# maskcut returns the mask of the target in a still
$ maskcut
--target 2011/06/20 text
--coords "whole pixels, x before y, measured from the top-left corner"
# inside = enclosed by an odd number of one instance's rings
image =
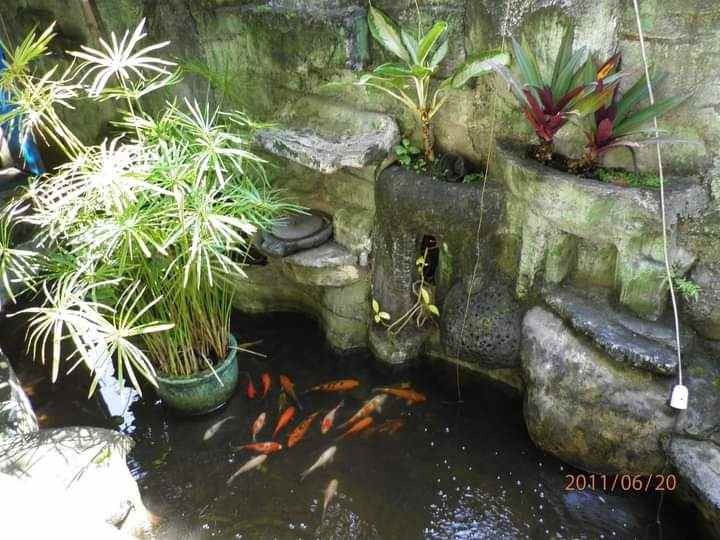
[[[612,492],[616,491],[631,492],[672,491],[677,489],[678,482],[676,474],[658,474],[646,476],[642,475],[618,474],[607,475],[603,474],[579,474],[566,474],[564,490],[569,491],[599,491]]]

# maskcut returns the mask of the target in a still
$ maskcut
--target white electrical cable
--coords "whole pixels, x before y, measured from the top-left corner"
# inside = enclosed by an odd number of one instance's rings
[[[680,335],[680,328],[678,310],[669,259],[665,203],[664,190],[664,176],[660,144],[656,144],[659,177],[660,181],[660,194],[663,240],[664,259],[673,311],[675,330],[675,335],[678,363],[678,384],[682,386],[682,359]],[[634,7],[639,39],[647,86],[651,105],[655,103],[650,74],[647,59],[643,32],[640,17],[639,9],[637,0],[633,0]],[[655,133],[655,137],[659,139],[657,117],[653,117]]]

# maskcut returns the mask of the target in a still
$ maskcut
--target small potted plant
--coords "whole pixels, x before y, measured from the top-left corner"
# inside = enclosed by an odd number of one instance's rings
[[[5,50],[9,67],[0,80],[0,86],[13,103],[12,116],[22,122],[25,136],[35,136],[61,147],[68,160],[46,175],[32,179],[25,195],[2,212],[2,230],[9,231],[12,223],[21,222],[35,226],[37,251],[14,248],[10,234],[0,234],[0,283],[9,289],[21,282],[40,296],[41,304],[20,311],[29,315],[28,345],[42,362],[51,361],[53,382],[63,362],[86,365],[93,375],[90,394],[112,360],[120,380],[128,379],[141,392],[140,376],[150,382],[167,404],[185,413],[198,414],[218,408],[232,395],[238,379],[237,344],[228,327],[233,300],[227,282],[241,278],[252,234],[271,224],[277,215],[295,209],[281,201],[269,186],[260,159],[248,148],[254,124],[240,112],[226,113],[192,101],[170,102],[158,116],[143,112],[142,96],[177,83],[179,76],[170,70],[172,63],[150,55],[168,43],[140,47],[144,35],[144,21],[120,40],[113,34],[101,51],[82,46],[65,72],[55,68],[42,75],[33,68],[36,59],[47,54],[53,28],[40,35],[32,34],[15,50]],[[118,137],[96,145],[83,145],[55,111],[57,106],[71,106],[75,99],[113,100],[126,106]]]
[[[458,175],[457,168],[465,169],[447,160],[437,159],[432,123],[435,116],[448,101],[450,89],[460,89],[470,80],[492,72],[495,65],[507,65],[511,59],[507,53],[496,50],[470,56],[467,61],[446,78],[436,82],[437,73],[448,52],[448,24],[444,21],[437,21],[426,33],[399,26],[386,14],[371,5],[368,12],[368,25],[372,36],[382,47],[396,57],[397,61],[383,64],[361,76],[356,85],[381,91],[399,102],[410,111],[418,124],[422,141],[421,148],[417,149],[408,137],[403,138],[403,143],[395,149],[401,164],[407,169],[435,176],[453,177]]]

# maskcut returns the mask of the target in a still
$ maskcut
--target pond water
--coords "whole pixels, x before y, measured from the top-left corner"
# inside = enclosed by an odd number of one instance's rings
[[[303,317],[283,314],[253,318],[235,318],[232,325],[241,341],[263,340],[256,348],[268,358],[241,355],[241,366],[252,374],[257,387],[260,373],[268,370],[274,376],[272,393],[263,400],[245,398],[246,381],[223,410],[199,419],[180,418],[152,398],[132,405],[133,420],[121,427],[138,442],[129,462],[148,508],[162,519],[157,532],[160,539],[242,538],[475,539],[534,538],[695,538],[691,515],[665,501],[660,532],[655,524],[657,495],[624,495],[589,491],[565,492],[565,475],[579,472],[538,450],[529,439],[522,418],[522,398],[494,384],[463,375],[463,403],[457,403],[454,371],[426,364],[401,373],[380,370],[368,353],[339,357],[328,350],[317,324]],[[371,388],[407,382],[427,396],[427,403],[412,406],[390,397],[376,420],[401,419],[405,425],[394,434],[377,432],[337,442],[335,460],[300,483],[300,476],[332,443],[337,431],[321,436],[317,421],[299,445],[270,456],[261,470],[249,471],[227,488],[225,480],[253,455],[234,448],[250,441],[249,426],[263,410],[269,415],[263,434],[270,435],[278,415],[278,374],[287,374],[300,390],[332,379],[357,378],[362,385],[348,395],[337,419],[343,421],[371,395]],[[80,373],[53,387],[45,381],[43,368],[15,360],[17,371],[28,389],[43,427],[83,424],[111,427],[97,400],[85,400],[86,376]],[[313,393],[299,396],[304,408],[291,426],[307,414],[321,410],[321,416],[340,401],[341,395]],[[11,357],[18,358],[22,331],[18,320],[4,321],[0,343]],[[332,478],[339,481],[338,493],[321,522],[324,489]],[[203,434],[214,422],[233,415],[210,441],[203,442]],[[284,444],[288,429],[279,436]]]

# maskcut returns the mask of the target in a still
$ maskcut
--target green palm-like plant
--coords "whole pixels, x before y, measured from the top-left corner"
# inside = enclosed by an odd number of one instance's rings
[[[401,61],[382,64],[369,73],[363,75],[355,84],[384,92],[400,102],[412,112],[421,127],[423,150],[427,161],[434,161],[434,140],[431,121],[448,99],[448,90],[461,88],[471,79],[492,72],[495,65],[507,65],[510,61],[509,54],[499,51],[492,51],[471,57],[451,75],[434,86],[433,79],[448,52],[448,24],[444,21],[437,21],[427,33],[415,32],[408,28],[400,28],[389,16],[371,5],[368,12],[368,25],[373,38]]]
[[[272,190],[264,173],[263,160],[251,152],[249,144],[255,125],[240,112],[225,113],[191,101],[169,103],[158,116],[145,113],[139,96],[176,83],[179,77],[168,70],[172,63],[148,55],[166,44],[155,45],[135,51],[144,37],[144,22],[119,40],[113,35],[100,51],[86,48],[75,54],[70,75],[35,76],[31,70],[33,55],[25,52],[12,57],[2,88],[32,93],[34,85],[73,89],[74,97],[98,101],[114,99],[125,103],[127,109],[119,125],[122,135],[89,147],[78,141],[64,147],[68,160],[46,176],[32,179],[22,199],[0,217],[0,285],[16,300],[11,287],[20,282],[40,292],[42,304],[22,311],[30,315],[28,344],[38,359],[51,364],[54,381],[64,360],[86,365],[94,375],[91,394],[108,362],[113,358],[120,378],[127,377],[138,390],[140,376],[154,383],[156,372],[183,377],[206,368],[227,355],[232,298],[230,284],[243,276],[252,234],[272,224],[280,214],[296,210]],[[26,136],[72,132],[53,111],[64,104],[48,98],[39,105],[45,113],[42,122],[28,126]],[[19,221],[35,226],[34,244],[43,248],[43,253],[13,247],[12,228]],[[27,38],[25,49],[43,55],[50,31]],[[32,108],[16,118],[35,113]]]

